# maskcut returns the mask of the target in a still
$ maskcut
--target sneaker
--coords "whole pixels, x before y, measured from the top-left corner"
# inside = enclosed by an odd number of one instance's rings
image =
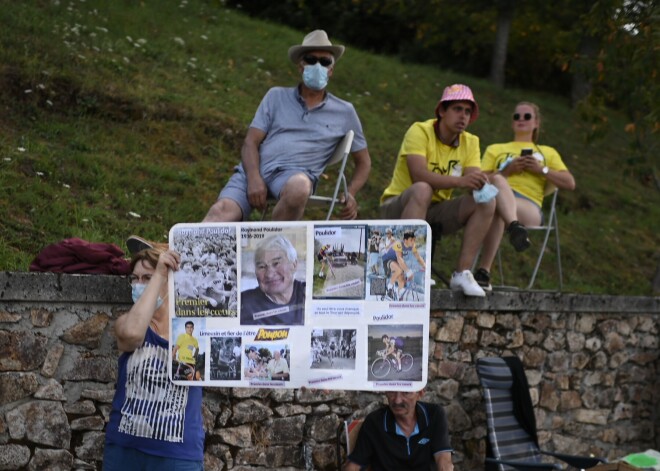
[[[490,282],[490,274],[487,270],[483,268],[479,268],[474,274],[474,279],[484,291],[488,292],[492,291],[492,286]]]
[[[470,270],[465,270],[461,272],[454,272],[450,281],[450,288],[453,290],[462,290],[466,296],[472,296],[485,297],[485,292],[475,280]]]
[[[531,244],[531,243],[528,237],[528,233],[525,227],[517,221],[512,221],[509,225],[507,229],[509,236],[509,240],[517,252],[521,252],[527,249]]]
[[[323,271],[320,271],[318,275],[320,277],[318,278],[323,278],[324,276],[324,275]]]
[[[135,235],[131,235],[126,241],[126,245],[131,255],[134,255],[143,250],[148,249],[154,248],[153,243],[141,237]]]

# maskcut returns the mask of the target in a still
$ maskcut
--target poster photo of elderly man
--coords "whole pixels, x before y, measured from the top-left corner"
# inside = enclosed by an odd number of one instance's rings
[[[240,325],[259,325],[263,326],[278,325],[304,325],[306,291],[305,272],[306,242],[306,227],[284,227],[276,231],[247,231],[241,235],[242,253],[242,263],[240,305]]]

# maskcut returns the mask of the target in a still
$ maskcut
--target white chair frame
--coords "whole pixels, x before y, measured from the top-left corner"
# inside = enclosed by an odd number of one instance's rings
[[[536,279],[551,233],[554,233],[556,250],[558,276],[559,284],[559,291],[563,290],[563,277],[561,261],[560,244],[559,231],[556,205],[558,194],[558,189],[553,186],[548,190],[552,194],[549,212],[547,215],[547,219],[545,224],[538,226],[526,226],[527,231],[544,231],[543,243],[541,248],[529,283],[526,288],[527,290],[531,289]],[[501,257],[501,250],[497,251],[497,261],[501,283],[504,284],[503,267]]]
[[[317,205],[330,205],[325,220],[329,220],[336,204],[339,203],[339,198],[340,190],[345,196],[348,192],[347,180],[345,174],[345,169],[354,136],[354,132],[350,129],[337,146],[332,156],[325,167],[340,163],[340,167],[337,175],[337,179],[332,196],[313,195],[308,199],[308,204]]]

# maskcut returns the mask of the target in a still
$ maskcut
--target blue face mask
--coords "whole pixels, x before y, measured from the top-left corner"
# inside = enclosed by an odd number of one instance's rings
[[[131,285],[132,291],[132,299],[135,304],[142,295],[146,287],[146,284],[137,283]],[[159,296],[157,300],[156,310],[157,309],[163,304],[163,299]]]
[[[305,65],[303,73],[303,81],[306,86],[314,90],[322,90],[327,86],[328,82],[328,70],[325,66],[324,68],[319,62],[314,65]]]

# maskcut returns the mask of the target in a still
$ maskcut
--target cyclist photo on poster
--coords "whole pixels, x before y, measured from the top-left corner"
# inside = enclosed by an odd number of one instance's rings
[[[205,347],[204,340],[198,340],[199,332],[204,329],[205,323],[205,319],[201,318],[172,318],[172,324],[173,334],[172,336],[175,340],[172,347],[172,381],[204,381],[205,357]]]
[[[400,324],[379,324],[377,325],[368,325],[368,381],[422,381],[423,349],[423,325],[413,324],[406,325]]]
[[[310,368],[313,369],[355,370],[355,343],[356,329],[323,329],[317,328],[312,330],[311,337]]]
[[[211,350],[210,359],[210,380],[235,381],[240,380],[241,357],[242,355],[241,346],[242,342],[241,337],[210,337]]]
[[[313,299],[364,299],[365,291],[365,277],[367,258],[366,248],[367,226],[363,225],[314,225],[314,248],[315,252],[313,286]]]
[[[305,278],[306,226],[282,228],[275,232],[263,232],[254,227],[250,232],[244,229],[241,235],[242,257],[241,290],[241,325],[304,325],[306,286]]]
[[[371,250],[375,249],[375,240],[378,240],[378,253],[371,252],[370,258],[371,268],[367,273],[368,294],[367,299],[383,301],[398,301],[419,302],[424,300],[425,288],[425,273],[427,261],[426,244],[427,235],[426,226],[408,225],[400,226],[369,226],[369,233]]]

